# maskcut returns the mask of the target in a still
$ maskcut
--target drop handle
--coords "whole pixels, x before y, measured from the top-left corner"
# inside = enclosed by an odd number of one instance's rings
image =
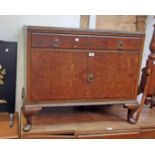
[[[87,78],[88,82],[90,82],[94,80],[94,75],[91,73],[89,73]]]
[[[118,47],[119,49],[123,48],[123,41],[119,41]]]
[[[52,42],[52,47],[56,47],[55,48],[59,47],[60,43],[59,39],[54,39]]]

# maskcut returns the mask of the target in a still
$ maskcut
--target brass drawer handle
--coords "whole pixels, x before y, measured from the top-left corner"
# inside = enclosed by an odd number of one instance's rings
[[[60,43],[59,39],[54,39],[52,42],[52,47],[56,47],[55,48],[59,47]]]
[[[89,73],[87,78],[88,82],[90,82],[94,80],[94,75],[91,73]]]
[[[122,49],[123,47],[123,41],[119,41],[118,49]]]

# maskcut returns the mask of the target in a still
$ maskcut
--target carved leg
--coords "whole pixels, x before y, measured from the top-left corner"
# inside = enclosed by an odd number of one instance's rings
[[[128,108],[128,110],[127,119],[129,123],[134,124],[136,123],[136,119],[134,118],[133,117],[134,114],[138,108],[138,103],[136,104],[127,104],[123,107]]]
[[[10,128],[14,127],[13,126],[14,118],[14,113],[10,113],[9,115],[10,119]]]
[[[25,115],[27,123],[26,124],[23,129],[23,131],[27,132],[31,130],[32,126],[32,114],[26,114],[25,112],[24,116]]]
[[[42,109],[40,108],[23,108],[23,110],[26,120],[27,121],[25,127],[24,125],[23,131],[27,132],[31,130],[32,128],[32,115],[35,114],[40,113],[38,112]]]

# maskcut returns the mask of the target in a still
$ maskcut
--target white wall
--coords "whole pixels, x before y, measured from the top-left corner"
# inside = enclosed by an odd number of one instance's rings
[[[76,15],[76,16],[66,16],[61,15],[57,16],[53,15],[45,16],[25,16],[21,15],[23,16],[0,16],[0,40],[14,41],[18,41],[18,51],[17,70],[17,82],[16,101],[16,109],[19,111],[22,102],[21,95],[21,91],[24,84],[24,55],[23,36],[23,27],[24,25],[47,26],[64,27],[68,27],[79,28],[80,24],[80,16]],[[144,47],[144,55],[142,65],[142,67],[145,66],[146,60],[148,56],[149,52],[150,54],[149,46],[153,31],[153,23],[155,23],[153,16],[149,16],[147,19],[146,30],[146,37]],[[96,25],[92,23],[94,21],[95,23],[95,20],[91,20],[91,24]],[[90,26],[90,28],[94,28],[94,26]],[[93,15],[91,19],[95,17]]]

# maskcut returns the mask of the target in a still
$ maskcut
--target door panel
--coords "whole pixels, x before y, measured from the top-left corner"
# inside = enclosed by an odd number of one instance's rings
[[[69,52],[59,51],[40,49],[33,49],[33,51],[31,51],[31,67],[30,86],[30,94],[31,100],[35,101],[56,100],[77,99],[83,99],[85,96],[85,91],[86,83],[84,79],[84,73],[86,72],[87,64],[87,54],[83,52],[75,52],[73,51]]]
[[[132,53],[129,52],[127,53],[116,51],[113,52],[96,52],[94,56],[92,56],[88,57],[88,76],[93,76],[93,78],[87,80],[87,84],[86,97],[88,99],[128,99],[135,98],[135,94],[138,75],[139,63],[139,57],[140,57],[138,52]]]

